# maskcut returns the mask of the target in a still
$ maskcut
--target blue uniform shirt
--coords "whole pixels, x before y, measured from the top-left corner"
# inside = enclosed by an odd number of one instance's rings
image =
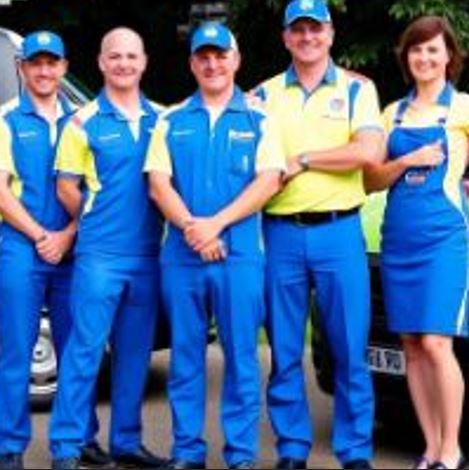
[[[285,167],[285,160],[277,136],[266,119],[265,113],[247,103],[241,90],[236,89],[232,99],[216,122],[211,125],[209,113],[199,93],[166,113],[158,125],[149,150],[145,170],[161,172],[172,175],[174,188],[182,198],[191,214],[197,217],[208,217],[214,215],[231,203],[252,183],[258,172],[268,170],[282,171]],[[262,259],[262,241],[260,227],[260,214],[255,214],[228,228],[222,235],[230,259],[257,260]],[[170,224],[162,256],[163,262],[171,262],[195,264],[201,263],[200,255],[189,248],[180,229]]]
[[[139,121],[139,134],[135,135],[128,120],[109,100],[104,90],[97,98],[77,113],[66,128],[59,146],[56,167],[62,177],[82,177],[85,196],[79,228],[76,253],[97,253],[136,256],[149,256],[158,255],[162,229],[161,216],[149,198],[147,178],[142,172],[144,161],[152,130],[155,126],[161,108],[141,97],[142,114]]]
[[[0,128],[0,170],[8,172],[12,175],[12,191],[32,217],[45,228],[52,231],[64,229],[69,222],[70,218],[58,199],[56,193],[56,185],[54,167],[54,162],[57,141],[74,110],[69,102],[65,98],[60,97],[60,104],[62,115],[57,121],[56,130],[45,118],[38,114],[29,95],[26,91],[17,99],[8,104],[3,111],[3,122]],[[0,228],[2,240],[13,239],[20,242],[30,244],[30,240],[23,234],[4,221]]]

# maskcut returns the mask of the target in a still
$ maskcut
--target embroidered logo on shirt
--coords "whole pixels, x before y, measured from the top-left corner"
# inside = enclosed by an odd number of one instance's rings
[[[229,133],[229,139],[231,140],[246,141],[250,141],[254,139],[255,137],[255,133],[250,131],[242,131],[230,130]]]
[[[26,139],[30,138],[35,137],[38,135],[36,131],[23,131],[25,132],[20,132],[18,133],[18,137],[21,139]]]
[[[191,135],[195,133],[195,130],[193,129],[183,129],[181,130],[175,130],[171,133],[173,137],[181,137]]]
[[[114,133],[116,134],[110,134],[102,136],[98,136],[100,137],[98,138],[100,142],[107,142],[121,138],[121,135],[118,133]]]
[[[334,112],[340,112],[344,110],[345,108],[345,100],[341,98],[335,98],[331,100],[329,104],[330,110]]]
[[[345,99],[338,97],[336,97],[329,100],[328,107],[320,117],[331,120],[344,121],[349,120],[346,112],[346,107],[347,105]]]

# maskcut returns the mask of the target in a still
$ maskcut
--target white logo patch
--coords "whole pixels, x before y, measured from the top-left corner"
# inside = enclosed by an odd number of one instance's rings
[[[314,9],[314,1],[312,0],[304,0],[300,2],[300,9],[303,11],[308,11]]]
[[[107,142],[118,139],[122,136],[121,135],[117,133],[113,134],[112,134],[101,136],[99,136],[99,141],[102,142]]]
[[[182,137],[192,135],[196,132],[195,131],[194,129],[184,129],[180,130],[176,130],[172,132],[172,136],[175,137]]]
[[[211,26],[213,27],[207,27],[204,31],[204,36],[208,38],[214,38],[218,36],[218,31],[215,27]]]
[[[242,131],[230,130],[229,133],[229,139],[231,140],[246,141],[250,141],[254,139],[255,138],[255,134],[254,132],[246,131]]]
[[[41,33],[40,35],[39,33],[37,40],[39,44],[43,46],[48,45],[52,42],[51,36],[47,33]]]
[[[37,136],[37,132],[35,131],[23,131],[25,132],[20,132],[18,133],[18,137],[21,139],[25,139],[35,137]]]

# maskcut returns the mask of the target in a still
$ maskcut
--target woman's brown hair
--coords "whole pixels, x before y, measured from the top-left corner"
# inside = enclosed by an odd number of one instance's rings
[[[452,82],[456,82],[460,75],[462,69],[464,58],[464,53],[460,45],[453,29],[447,19],[439,16],[425,16],[416,20],[408,26],[402,35],[396,51],[399,63],[405,79],[411,83],[413,80],[409,69],[408,60],[408,54],[410,49],[414,46],[428,41],[441,34],[443,37],[450,57],[446,72],[447,79]]]

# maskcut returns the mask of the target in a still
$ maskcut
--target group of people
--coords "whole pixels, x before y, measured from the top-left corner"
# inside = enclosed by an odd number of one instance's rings
[[[191,37],[189,64],[199,89],[181,104],[166,109],[149,101],[139,88],[148,61],[142,39],[133,29],[115,28],[104,36],[98,60],[105,86],[96,99],[77,110],[60,94],[60,83],[68,68],[62,38],[44,30],[25,37],[19,66],[25,89],[18,99],[4,107],[0,126],[0,469],[20,469],[31,435],[28,399],[30,365],[43,305],[48,305],[59,363],[59,380],[50,423],[50,448],[54,470],[98,467],[206,469],[205,413],[207,329],[214,317],[225,361],[221,407],[225,463],[232,469],[254,469],[258,458],[261,382],[257,350],[260,329],[265,326],[272,353],[272,367],[267,390],[267,407],[275,435],[279,469],[306,469],[314,438],[303,370],[304,341],[314,287],[321,327],[331,350],[334,368],[334,405],[333,449],[343,468],[368,469],[373,457],[374,394],[366,355],[370,322],[369,272],[359,212],[368,192],[390,188],[383,230],[382,277],[390,330],[402,335],[410,391],[427,445],[414,468],[460,468],[465,464],[458,440],[465,384],[452,349],[453,337],[468,335],[466,311],[468,250],[467,212],[461,183],[468,155],[469,96],[457,91],[454,85],[462,66],[462,53],[449,23],[441,17],[422,17],[410,25],[401,38],[398,57],[412,91],[382,113],[373,81],[335,65],[330,55],[335,30],[324,0],[294,0],[286,7],[283,39],[292,59],[290,68],[246,94],[235,85],[242,58],[235,37],[225,25],[213,22],[201,24]],[[141,410],[160,303],[164,306],[171,325],[171,359],[168,386],[174,440],[169,460],[154,455],[143,446]],[[112,393],[109,455],[97,442],[96,380],[107,343],[112,351]]]

